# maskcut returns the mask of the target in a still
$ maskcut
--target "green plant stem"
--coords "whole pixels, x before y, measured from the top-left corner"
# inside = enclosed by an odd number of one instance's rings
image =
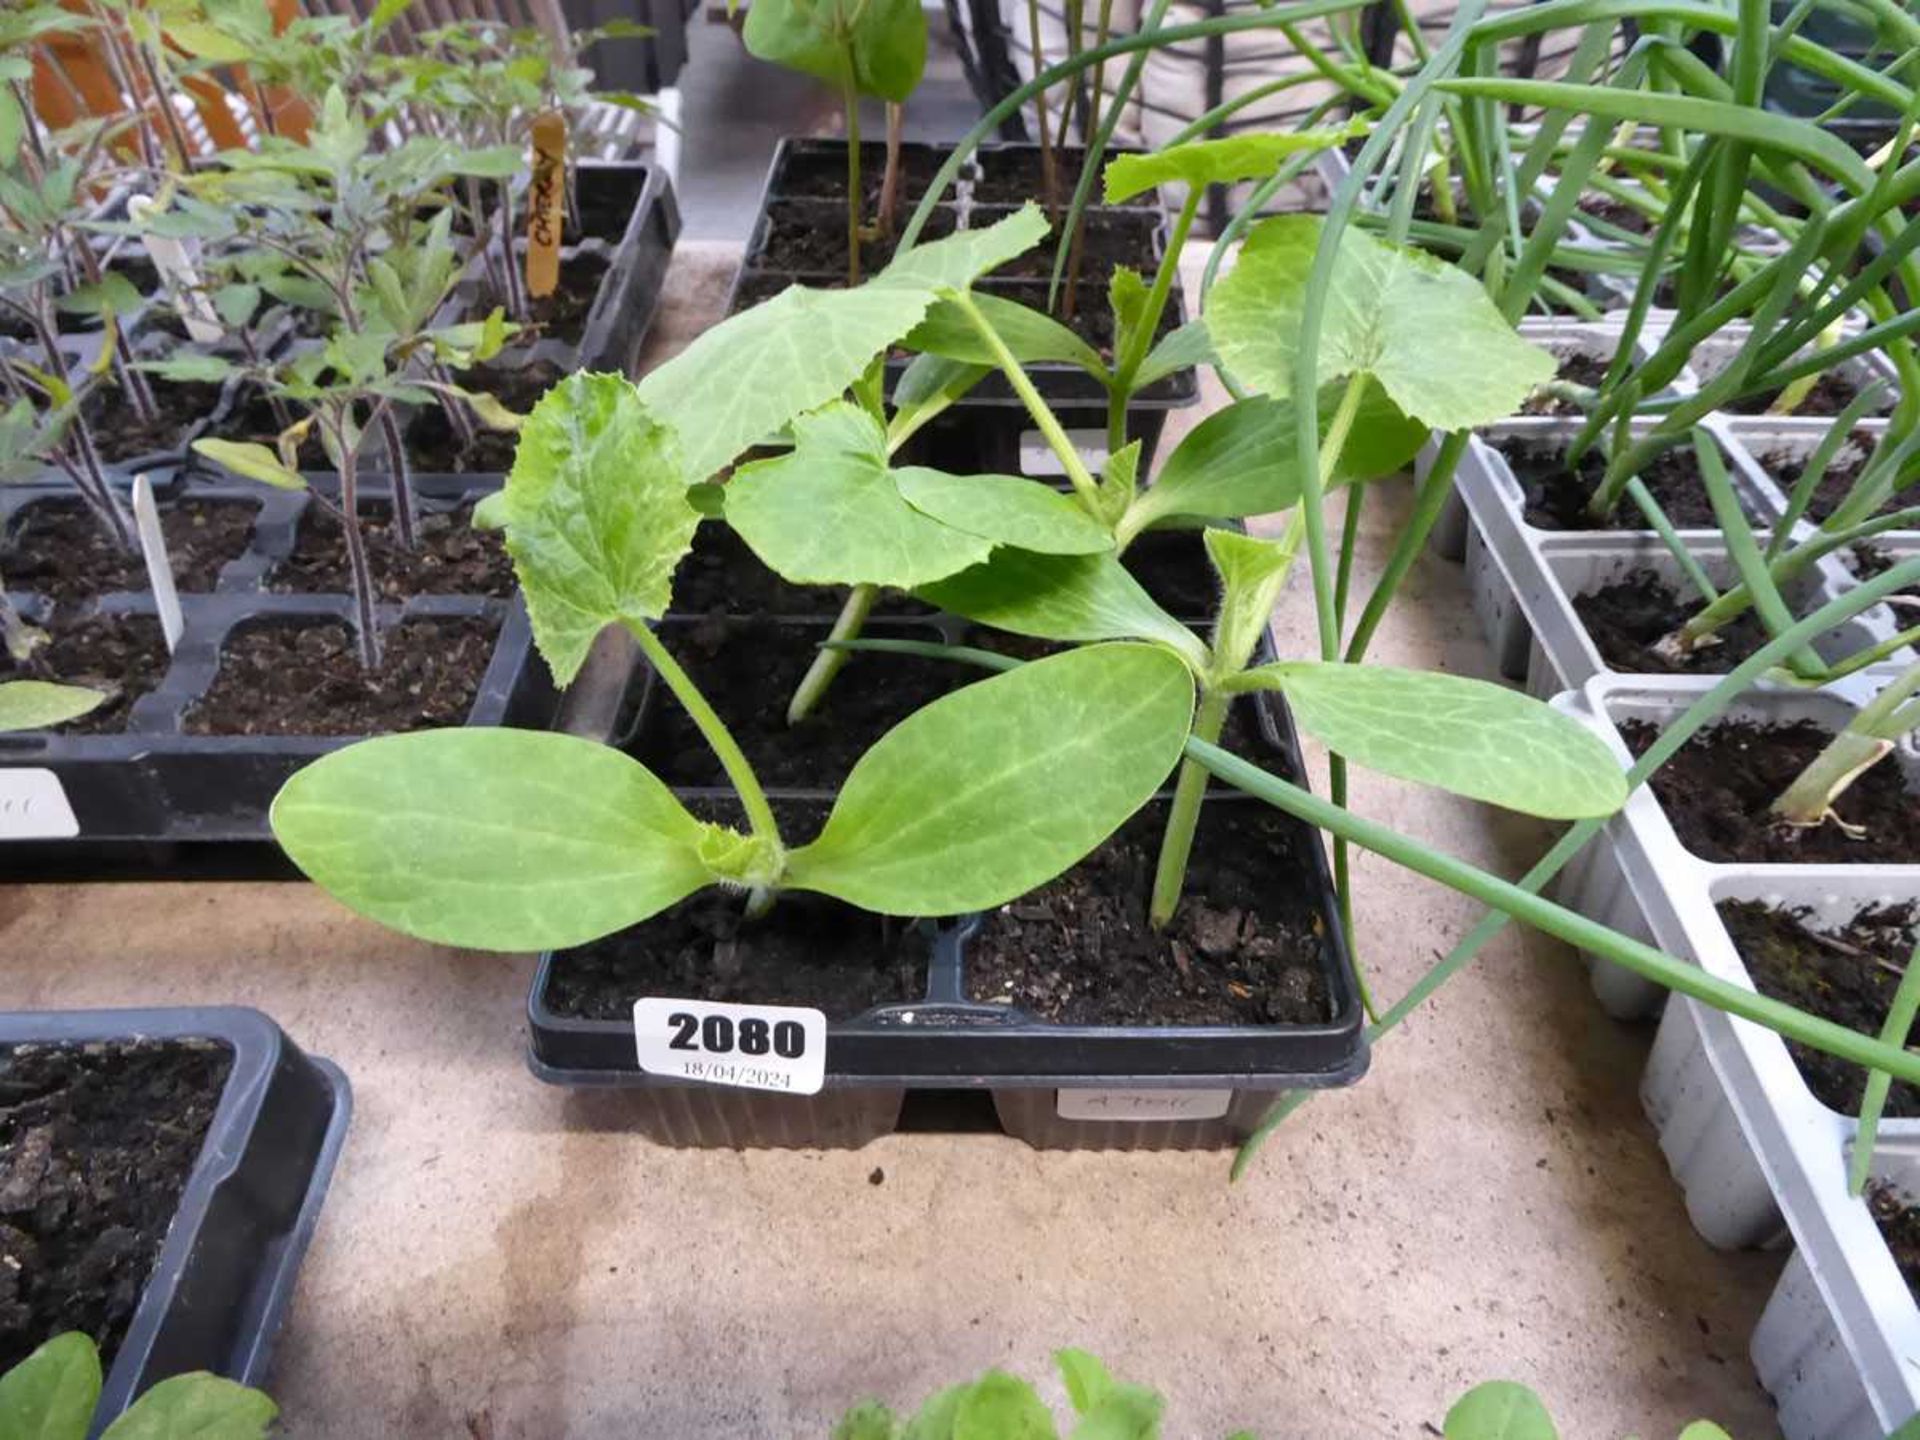
[[[1076,493],[1092,515],[1098,516],[1098,485],[1076,448],[1013,354],[965,291],[955,291],[951,298],[982,338],[1015,392],[1025,405],[1041,434],[1060,462]]]
[[[777,854],[783,851],[778,826],[768,800],[753,769],[722,720],[649,626],[630,620],[625,624],[656,674],[667,684],[720,762],[743,805],[752,833],[775,846]]]
[[[1849,1163],[1849,1190],[1856,1197],[1863,1193],[1870,1173],[1880,1121],[1893,1078],[1886,1070],[1876,1068],[1869,1074],[1863,1096]],[[1916,945],[1903,970],[1879,1037],[1887,1045],[1903,1048],[1907,1045],[1916,1016],[1920,1014],[1920,943]]]
[[[1208,770],[1191,758],[1182,761],[1158,859],[1149,912],[1150,925],[1162,930],[1171,920],[1179,904],[1201,807],[1208,784]],[[1217,688],[1209,687],[1198,705],[1191,735],[1213,745],[1220,739],[1232,696]]]
[[[787,715],[788,725],[796,725],[806,719],[823,699],[832,682],[849,658],[849,651],[837,648],[821,648],[790,699]],[[878,596],[879,588],[871,583],[852,586],[828,637],[829,645],[858,638]]]
[[[1840,795],[1863,773],[1885,758],[1910,727],[1911,717],[1903,708],[1920,690],[1920,663],[1893,679],[1837,733],[1773,804],[1772,813],[1791,824],[1807,826],[1822,824]]]
[[[1133,391],[1135,378],[1151,347],[1171,291],[1181,255],[1203,195],[1203,187],[1192,185],[1179,213],[1140,316],[1129,331],[1124,352],[1118,360],[1109,389],[1108,447],[1112,454],[1126,445],[1126,407]]]

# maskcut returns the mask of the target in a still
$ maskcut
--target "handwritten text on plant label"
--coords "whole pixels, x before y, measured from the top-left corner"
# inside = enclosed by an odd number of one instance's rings
[[[1060,1118],[1072,1120],[1141,1122],[1214,1119],[1226,1115],[1234,1093],[1229,1089],[1060,1089],[1057,1093],[1057,1113]]]
[[[635,1002],[634,1019],[638,1062],[642,1071],[715,1084],[796,1094],[816,1094],[824,1085],[827,1030],[824,1013],[813,1008],[738,1004],[651,997]]]

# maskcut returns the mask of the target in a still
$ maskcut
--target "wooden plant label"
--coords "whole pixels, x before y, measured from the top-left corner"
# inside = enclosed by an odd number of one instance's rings
[[[566,122],[563,113],[548,110],[535,118],[532,127],[532,159],[526,279],[528,294],[537,298],[551,295],[558,284],[561,240],[564,225],[565,195]]]

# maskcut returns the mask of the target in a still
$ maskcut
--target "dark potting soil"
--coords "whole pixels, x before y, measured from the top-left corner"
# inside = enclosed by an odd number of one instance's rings
[[[1766,995],[1865,1034],[1878,1034],[1883,1028],[1906,965],[1914,952],[1916,908],[1912,903],[1869,907],[1842,927],[1830,929],[1819,923],[1810,909],[1787,910],[1755,901],[1722,901],[1716,908],[1758,989]],[[1811,1091],[1826,1105],[1844,1113],[1858,1113],[1868,1072],[1813,1048],[1789,1040],[1789,1048]],[[1894,1116],[1920,1116],[1920,1088],[1896,1081],[1888,1094],[1885,1113]]]
[[[630,1018],[634,1001],[651,995],[725,1001],[817,1007],[831,1019],[849,1019],[877,1005],[917,1002],[926,997],[926,944],[912,936],[910,922],[865,912],[820,895],[784,894],[763,918],[747,920],[741,893],[710,889],[679,903],[656,917],[593,943],[556,953],[543,999],[558,1016],[615,1021]],[[823,803],[774,801],[783,836],[794,845],[818,833],[829,808]],[[703,817],[739,826],[737,810],[703,810]]]
[[[1771,819],[1769,808],[1826,745],[1832,733],[1811,721],[1766,725],[1729,720],[1698,733],[1653,777],[1651,783],[1682,843],[1699,857],[1715,863],[1920,864],[1920,799],[1908,785],[1896,755],[1862,773],[1836,802],[1835,809],[1851,825],[1866,827],[1865,838],[1853,839],[1832,822],[1814,827],[1787,826]],[[1650,747],[1658,733],[1653,725],[1631,720],[1619,728],[1636,757]]]
[[[132,704],[159,685],[171,661],[159,620],[149,616],[101,614],[79,620],[56,614],[43,628],[48,639],[23,666],[0,651],[0,680],[30,678],[80,686],[105,692],[110,698],[90,712],[57,728],[64,734],[100,734],[124,731]]]
[[[792,585],[758,558],[732,528],[722,523],[703,523],[696,530],[693,545],[675,573],[671,610],[676,615],[722,614],[768,616],[834,617],[842,608],[848,591],[841,587]],[[899,591],[884,591],[871,612],[879,616],[930,615],[933,609]]]
[[[1649,529],[1646,518],[1624,494],[1605,525],[1593,524],[1587,506],[1606,471],[1607,459],[1594,448],[1584,454],[1575,470],[1569,470],[1564,460],[1564,445],[1511,437],[1496,442],[1523,489],[1526,521],[1538,529],[1561,531]],[[1638,473],[1676,528],[1718,528],[1696,458],[1690,447],[1678,447],[1664,452]]]
[[[1311,832],[1267,807],[1215,799],[1203,806],[1181,906],[1165,931],[1151,930],[1146,913],[1167,810],[1164,802],[1149,805],[1073,871],[989,915],[966,949],[967,991],[976,1002],[1003,1003],[1064,1024],[1318,1024],[1330,1019],[1323,924],[1312,900]]]
[[[1596,390],[1606,378],[1610,363],[1607,359],[1576,352],[1565,357],[1559,362],[1558,377],[1561,381]],[[1586,412],[1570,399],[1536,390],[1521,406],[1521,413],[1528,415],[1567,416],[1581,416]]]
[[[464,449],[444,410],[438,404],[420,407],[404,434],[410,462],[418,472],[433,473],[490,474],[510,472],[519,440],[515,432],[485,428],[475,420],[473,443]],[[550,362],[539,361],[521,365],[481,365],[462,372],[455,378],[462,388],[489,393],[514,413],[526,415],[566,372]]]
[[[768,224],[763,248],[747,260],[757,267],[811,277],[841,279],[847,272],[847,218],[843,202],[808,200],[774,200],[768,205]],[[886,236],[863,239],[861,246],[861,275],[873,275],[890,263],[896,247],[899,231],[907,216],[902,213]],[[927,242],[953,234],[958,225],[959,211],[951,206],[936,207],[921,235]],[[863,217],[863,225],[873,223],[875,216]]]
[[[847,168],[845,151],[823,154],[791,154],[776,182],[780,197],[837,199],[844,203],[847,190]],[[924,194],[946,157],[946,152],[909,147],[901,151],[899,194],[903,203],[915,201]],[[868,207],[876,204],[884,178],[885,152],[884,143],[863,143],[860,150],[861,190]]]
[[[1807,506],[1806,518],[1815,523],[1823,522],[1834,514],[1845,501],[1865,466],[1876,437],[1864,430],[1855,430],[1834,461],[1827,466]],[[1806,457],[1782,452],[1769,452],[1761,457],[1761,464],[1784,490],[1790,493],[1804,471]],[[1903,493],[1897,493],[1875,511],[1874,515],[1884,515],[1920,502],[1920,491],[1910,487]]]
[[[474,529],[470,503],[450,509],[422,511],[416,515],[416,549],[404,550],[393,534],[391,508],[384,502],[362,504],[361,525],[376,593],[386,600],[401,601],[416,594],[456,594],[507,597],[514,593],[515,575],[500,533]],[[274,570],[269,584],[277,591],[314,594],[351,593],[351,573],[341,524],[331,511],[310,503],[299,520],[293,550]]]
[[[1911,1204],[1891,1186],[1875,1183],[1869,1185],[1866,1196],[1870,1211],[1878,1228],[1911,1292],[1920,1298],[1920,1207]]]
[[[980,173],[973,183],[972,198],[978,205],[1017,206],[1030,200],[1046,205],[1046,168],[1038,147],[1030,149],[1002,150],[985,149],[976,153]],[[1069,146],[1058,151],[1055,172],[1062,207],[1070,200],[1086,154],[1084,147]],[[1153,208],[1159,203],[1153,191],[1137,196],[1134,205]]]
[[[78,502],[52,499],[25,506],[16,516],[0,558],[0,572],[9,590],[34,592],[64,603],[114,591],[144,591],[150,588],[142,554],[120,549],[92,513]],[[211,593],[224,566],[246,552],[258,506],[248,501],[188,499],[160,504],[161,524],[178,590],[187,593]]]
[[[1652,304],[1665,308],[1676,308],[1678,300],[1678,281],[1671,275],[1662,279],[1656,288]],[[1736,283],[1732,277],[1724,277],[1708,297],[1708,304],[1721,299],[1731,292]]]
[[[1654,229],[1654,221],[1640,210],[1626,202],[1610,196],[1589,194],[1582,197],[1578,205],[1581,214],[1607,222],[1618,228],[1637,234],[1648,234]]]
[[[235,391],[234,402],[206,431],[208,437],[233,441],[258,443],[277,448],[278,435],[301,418],[298,409],[284,408],[277,412],[264,392],[249,383],[244,383]],[[317,434],[309,432],[298,445],[295,456],[298,467],[305,470],[328,471],[333,467]],[[202,470],[220,473],[219,467],[195,457]],[[362,461],[379,447],[371,440],[364,444]]]
[[[1162,221],[1158,211],[1089,208],[1086,212],[1080,276],[1082,284],[1095,284],[1104,290],[1115,267],[1129,267],[1150,281],[1159,263],[1158,234]],[[1000,278],[1051,281],[1056,245],[1050,238],[993,272]],[[1015,211],[1012,206],[1001,210],[975,209],[969,221],[972,228],[982,228]]]
[[[565,242],[574,243],[584,234],[616,245],[623,239],[635,208],[644,190],[646,178],[641,172],[604,171],[578,174],[574,185],[579,230],[572,229],[574,216],[569,214]]]
[[[153,419],[143,421],[118,389],[110,386],[95,392],[82,407],[102,462],[116,464],[160,452],[183,450],[187,432],[211,415],[219,404],[222,386],[203,382],[170,382],[148,377],[156,408]]]
[[[863,754],[891,728],[941,696],[988,677],[979,667],[934,658],[873,653],[853,655],[831,684],[823,702],[798,726],[787,723],[788,704],[827,633],[826,626],[782,624],[767,617],[711,617],[666,629],[662,640],[722,718],[764,783],[778,787],[836,788]],[[664,781],[675,786],[716,786],[728,783],[719,762],[683,708],[661,686],[629,751]],[[1034,660],[1057,647],[974,628],[962,636],[964,644]],[[1222,744],[1246,754],[1257,724],[1250,706],[1235,706]],[[868,637],[940,641],[932,627],[868,628]]]
[[[111,1365],[142,1296],[215,1113],[233,1057],[226,1047],[207,1042],[133,1040],[80,1046],[21,1046],[0,1054],[0,1372],[13,1367],[49,1338],[74,1329],[93,1336],[104,1368]]]
[[[1686,599],[1650,569],[1639,569],[1604,587],[1575,597],[1573,604],[1595,645],[1611,669],[1631,673],[1723,674],[1756,652],[1769,638],[1765,627],[1750,609],[1717,632],[1721,643],[1691,651],[1678,662],[1656,652],[1654,647],[1698,611],[1703,601]]]
[[[371,674],[362,666],[351,627],[333,620],[265,621],[239,627],[227,637],[214,683],[184,718],[184,729],[193,734],[326,736],[398,733],[465,722],[494,651],[499,622],[479,617],[412,618],[382,633],[382,666]]]
[[[1831,371],[1821,374],[1813,388],[1790,414],[1805,417],[1837,417],[1858,395],[1858,387],[1844,375]],[[1723,407],[1733,413],[1748,415],[1765,415],[1782,392],[1778,387],[1729,402]],[[1883,390],[1884,399],[1874,409],[1874,413],[1883,413],[1892,406],[1891,394]]]
[[[563,257],[555,290],[547,297],[529,298],[527,317],[522,330],[509,341],[512,348],[522,347],[543,338],[577,344],[583,337],[587,320],[612,261],[595,252],[574,252]],[[479,320],[496,307],[507,307],[505,298],[487,292],[469,318]]]
[[[1884,572],[1896,563],[1894,557],[1886,551],[1869,543],[1862,543],[1852,546],[1853,569],[1862,580],[1869,579]],[[1914,584],[1894,593],[1899,596],[1920,600],[1920,584]],[[1903,612],[1903,619],[1911,617],[1916,623],[1920,623],[1920,615]]]
[[[1207,554],[1201,530],[1188,529],[1143,532],[1126,550],[1121,563],[1163,609],[1178,619],[1211,624],[1217,613],[1221,596],[1220,582]]]

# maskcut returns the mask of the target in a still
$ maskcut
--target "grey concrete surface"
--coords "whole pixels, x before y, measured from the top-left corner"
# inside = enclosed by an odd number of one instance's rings
[[[231,1002],[257,1005],[353,1076],[358,1113],[271,1377],[291,1436],[309,1440],[445,1437],[503,1440],[822,1440],[840,1409],[869,1394],[903,1404],[991,1364],[1039,1374],[1056,1346],[1081,1345],[1170,1395],[1168,1437],[1217,1439],[1242,1426],[1267,1440],[1362,1440],[1433,1435],[1451,1399],[1480,1378],[1519,1378],[1549,1396],[1567,1437],[1673,1437],[1686,1419],[1710,1414],[1744,1440],[1774,1433],[1744,1349],[1780,1256],[1715,1254],[1693,1235],[1634,1096],[1649,1034],[1603,1018],[1564,947],[1512,932],[1378,1051],[1360,1087],[1316,1101],[1274,1138],[1245,1182],[1229,1187],[1226,1155],[1041,1154],[1000,1136],[901,1134],[854,1153],[675,1153],[602,1126],[604,1111],[531,1080],[521,1062],[528,959],[451,953],[394,938],[298,884],[0,887],[0,1007]],[[1393,996],[1477,918],[1476,906],[1371,858],[1360,860],[1356,879],[1359,942],[1379,993]],[[1544,828],[1361,773],[1353,789],[1359,810],[1509,875],[1543,846]],[[1422,561],[1378,658],[1490,674],[1456,567]],[[655,353],[683,342],[711,318],[737,251],[698,241],[681,247]],[[1384,487],[1366,516],[1363,584],[1408,508],[1404,487]],[[1301,574],[1276,617],[1282,652],[1310,652],[1311,603]]]

